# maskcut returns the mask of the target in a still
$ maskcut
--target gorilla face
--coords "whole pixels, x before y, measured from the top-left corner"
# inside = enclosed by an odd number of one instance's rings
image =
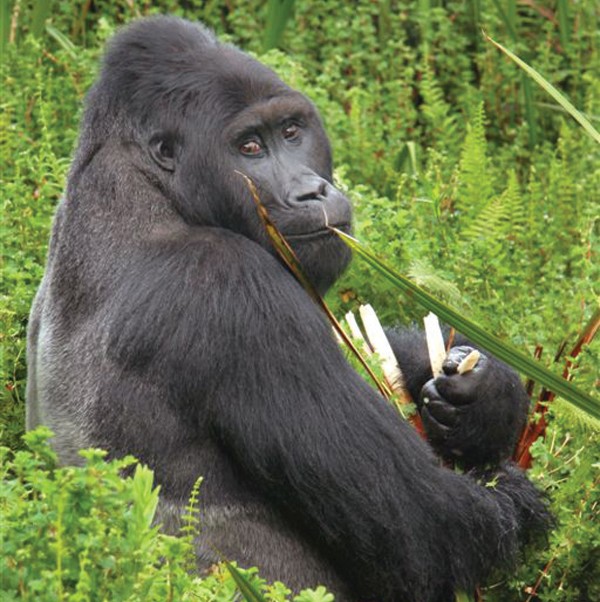
[[[273,72],[232,47],[219,45],[203,50],[208,55],[196,68],[195,97],[190,103],[194,108],[183,117],[173,114],[172,122],[150,136],[149,153],[158,168],[173,173],[175,201],[189,223],[227,228],[252,239],[271,252],[275,252],[258,215],[246,183],[240,174],[248,176],[256,184],[260,199],[274,222],[297,254],[310,280],[323,294],[339,276],[350,260],[350,251],[327,227],[332,226],[350,232],[351,204],[332,184],[331,149],[316,109],[305,97],[283,84]],[[208,80],[213,94],[207,97]]]
[[[239,171],[247,175],[257,184],[260,196],[278,228],[289,241],[315,285],[326,291],[349,261],[347,249],[327,227],[334,226],[349,231],[351,212],[349,201],[331,183],[330,153],[329,144],[314,108],[300,94],[289,94],[255,104],[240,114],[226,134],[231,151]]]

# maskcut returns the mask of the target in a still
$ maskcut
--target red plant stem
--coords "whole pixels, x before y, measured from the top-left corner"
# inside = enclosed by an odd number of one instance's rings
[[[518,443],[513,457],[514,461],[521,467],[525,469],[530,468],[532,463],[532,457],[530,451],[531,446],[540,436],[544,436],[547,425],[545,415],[548,409],[548,404],[555,398],[555,394],[543,388],[534,408],[534,414],[540,414],[538,421],[529,423],[524,430]],[[571,370],[573,366],[573,361],[579,354],[584,346],[591,342],[600,328],[600,309],[598,307],[584,328],[566,360],[562,376],[567,380],[571,380]],[[566,348],[566,342],[562,342],[553,360],[558,361]],[[541,347],[537,346],[534,354],[537,360],[541,354]],[[527,382],[528,393],[533,391],[533,383]]]
[[[555,554],[545,566],[535,584],[529,593],[529,596],[525,602],[531,602],[534,596],[536,596],[538,590],[544,577],[548,574],[549,571],[556,559],[556,555]]]

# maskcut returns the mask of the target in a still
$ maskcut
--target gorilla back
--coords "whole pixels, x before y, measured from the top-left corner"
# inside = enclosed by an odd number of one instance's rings
[[[275,256],[239,171],[252,178],[273,220],[290,241],[312,281],[324,293],[350,261],[347,249],[327,228],[328,224],[350,231],[349,201],[332,185],[330,147],[314,106],[279,80],[274,73],[235,48],[218,42],[205,28],[174,18],[161,17],[138,21],[115,37],[108,49],[100,77],[87,98],[80,139],[66,191],[55,218],[46,272],[32,309],[29,334],[28,429],[44,422],[55,431],[54,444],[63,463],[78,463],[77,449],[103,446],[114,458],[130,452],[153,468],[161,491],[160,521],[174,531],[196,477],[204,475],[201,498],[202,532],[197,546],[200,571],[216,561],[215,549],[245,565],[258,565],[266,578],[283,580],[295,588],[324,583],[342,599],[450,601],[456,588],[470,589],[496,566],[513,563],[521,541],[543,524],[547,515],[536,491],[519,471],[499,462],[523,418],[524,403],[514,376],[491,359],[472,381],[459,377],[477,401],[479,425],[485,423],[487,401],[506,410],[501,426],[493,423],[497,460],[495,489],[478,484],[483,472],[459,475],[442,467],[433,452],[347,364],[319,310]],[[419,334],[398,339],[395,349],[416,393],[430,377]]]

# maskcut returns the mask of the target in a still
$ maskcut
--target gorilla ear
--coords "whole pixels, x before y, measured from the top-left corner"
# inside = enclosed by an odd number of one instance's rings
[[[159,132],[152,135],[149,142],[149,152],[151,157],[156,164],[163,169],[171,172],[175,170],[176,158],[176,146],[177,142],[174,134],[163,132]]]

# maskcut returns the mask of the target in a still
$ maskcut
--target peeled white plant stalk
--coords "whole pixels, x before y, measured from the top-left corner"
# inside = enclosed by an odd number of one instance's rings
[[[459,364],[456,371],[460,374],[463,374],[473,369],[477,364],[479,360],[481,355],[479,351],[474,348]]]
[[[349,327],[352,338],[361,343],[364,353],[368,356],[372,355],[373,351],[364,337],[353,313],[350,311],[345,315],[345,319]]]
[[[434,378],[442,374],[442,369],[443,363],[447,355],[442,331],[437,316],[431,312],[424,317],[424,324],[428,349],[432,371]],[[464,374],[472,370],[477,364],[481,355],[478,350],[474,349],[462,359],[457,368],[458,374]]]
[[[374,352],[380,357],[382,369],[385,377],[392,390],[404,399],[408,396],[406,391],[404,378],[388,340],[378,318],[372,306],[368,305],[362,305],[359,309],[363,325],[370,345]]]
[[[442,366],[447,355],[443,336],[438,317],[434,313],[430,312],[423,319],[431,367],[434,378],[442,374]]]

